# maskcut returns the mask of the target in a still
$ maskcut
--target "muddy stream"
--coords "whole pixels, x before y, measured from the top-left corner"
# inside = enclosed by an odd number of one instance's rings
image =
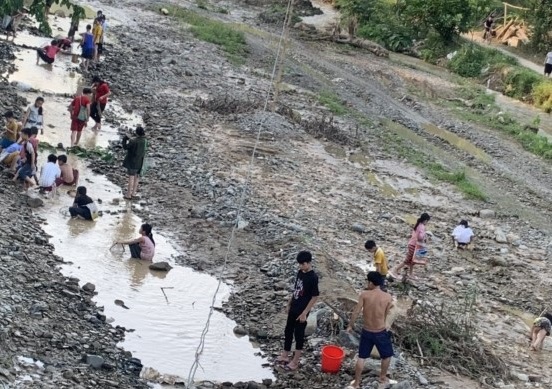
[[[95,222],[73,219],[68,216],[68,208],[74,201],[67,188],[59,188],[57,196],[47,198],[43,207],[34,212],[43,222],[43,227],[55,248],[55,252],[66,261],[61,268],[64,275],[79,278],[81,286],[89,281],[96,286],[96,303],[103,307],[108,321],[129,329],[121,346],[140,359],[145,367],[154,369],[162,374],[174,375],[187,379],[210,307],[212,296],[217,285],[217,278],[175,264],[175,259],[185,248],[178,247],[154,231],[156,250],[154,261],[168,261],[174,268],[168,273],[150,271],[148,262],[131,259],[128,247],[124,250],[120,245],[110,248],[115,240],[128,240],[138,236],[138,230],[143,221],[133,213],[133,208],[141,205],[125,202],[121,189],[103,176],[95,174],[87,167],[87,162],[69,153],[69,163],[80,171],[79,185],[87,186],[89,194],[97,203],[103,215]],[[30,102],[40,95],[44,96],[45,128],[39,140],[55,146],[59,143],[70,145],[70,121],[67,107],[75,93],[82,89],[85,83],[70,55],[59,54],[54,65],[36,65],[36,53],[29,49],[23,49],[16,54],[16,73],[7,75],[9,81],[17,82],[22,95]],[[260,351],[246,337],[238,338],[232,333],[236,323],[215,310],[211,323],[196,380],[227,381],[260,380],[273,377],[271,370],[264,367]],[[108,146],[110,141],[119,139],[118,129],[123,126],[132,128],[141,123],[140,112],[127,113],[117,101],[111,101],[106,112],[107,121],[100,131],[92,132],[93,120],[83,132],[81,147],[88,149]],[[17,45],[39,46],[49,40],[20,33],[15,41]],[[223,283],[216,305],[220,306],[231,292],[231,286]],[[53,29],[67,29],[69,20],[51,17]],[[52,151],[42,148],[39,158],[39,169]],[[110,118],[117,118],[117,125],[109,124]],[[125,307],[116,304],[114,300],[123,300]],[[66,153],[57,149],[56,154]]]

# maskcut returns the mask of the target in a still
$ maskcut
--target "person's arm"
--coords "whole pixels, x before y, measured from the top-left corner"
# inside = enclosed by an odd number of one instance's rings
[[[385,314],[384,318],[386,324],[387,322],[388,315],[390,311],[394,305],[392,298],[391,299],[388,304],[385,311]],[[386,325],[386,331],[387,329],[389,332],[390,328],[389,327],[388,329]]]
[[[111,95],[111,91],[108,91],[108,92],[99,98],[99,101],[103,102],[102,103],[106,101],[109,96]]]
[[[30,106],[25,113],[23,118],[22,120],[22,124],[24,128],[26,124],[29,116],[30,114]]]
[[[31,149],[32,147],[33,151],[31,154],[31,167],[34,172],[36,168],[36,164],[35,155],[34,149],[31,144]]]
[[[353,327],[360,313],[363,309],[364,302],[363,295],[363,294],[361,293],[357,304],[354,310],[353,310],[349,324],[346,331],[351,332],[353,329]]]
[[[132,240],[126,241],[121,241],[115,242],[118,244],[122,244],[127,245],[139,243],[143,241],[143,236],[140,237]]]
[[[45,134],[44,133],[45,121],[45,116],[43,111],[42,116],[42,125],[40,129],[41,135]]]
[[[86,106],[87,110],[87,116],[86,123],[90,117],[90,104],[89,102]]]
[[[17,134],[17,126],[13,129],[8,125],[6,125],[6,133],[13,136],[14,138]]]
[[[312,308],[316,303],[318,299],[319,296],[313,296],[305,309],[298,318],[297,320],[302,323],[307,321],[307,316]]]
[[[122,143],[123,149],[128,150],[131,148],[134,142],[134,140],[133,139],[129,139],[127,135],[124,135]]]

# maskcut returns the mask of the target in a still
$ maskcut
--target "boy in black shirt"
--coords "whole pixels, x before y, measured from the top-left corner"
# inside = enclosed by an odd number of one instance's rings
[[[86,187],[80,185],[77,189],[77,193],[73,205],[69,209],[70,214],[72,218],[80,217],[86,220],[94,220],[97,216],[97,208],[95,204],[91,198],[87,194]]]
[[[285,363],[285,370],[295,370],[299,367],[299,363],[302,353],[307,322],[307,318],[312,308],[317,301],[319,295],[318,282],[318,277],[312,269],[312,257],[311,252],[303,251],[297,255],[297,261],[299,264],[299,269],[296,279],[293,293],[288,303],[287,308],[288,316],[285,331],[285,337],[284,350],[277,361],[281,363]],[[294,336],[296,344],[295,351],[292,361],[288,360]]]

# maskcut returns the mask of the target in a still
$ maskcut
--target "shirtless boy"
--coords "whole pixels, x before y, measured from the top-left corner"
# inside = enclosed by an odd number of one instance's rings
[[[380,289],[383,281],[381,274],[377,272],[369,272],[367,276],[368,282],[368,288],[360,294],[359,301],[352,314],[350,322],[347,331],[351,332],[358,316],[362,311],[363,317],[363,328],[360,341],[358,358],[355,369],[355,380],[351,383],[350,387],[356,389],[360,388],[361,378],[364,365],[365,359],[369,357],[374,346],[377,348],[381,358],[380,384],[388,384],[387,371],[389,367],[391,359],[394,353],[390,334],[385,324],[387,316],[393,304],[392,296]]]

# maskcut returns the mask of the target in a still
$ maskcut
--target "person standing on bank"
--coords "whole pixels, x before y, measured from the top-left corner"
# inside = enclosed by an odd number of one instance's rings
[[[108,98],[111,94],[111,92],[108,84],[99,77],[94,75],[93,80],[93,89],[94,95],[93,102],[91,108],[91,117],[96,123],[92,130],[101,130],[101,124],[102,116],[108,102]]]
[[[117,244],[128,245],[131,253],[131,258],[144,260],[148,261],[152,261],[155,253],[155,242],[153,238],[152,230],[152,226],[146,223],[141,225],[139,232],[140,233],[140,237],[136,239],[128,241],[120,241],[115,243]]]
[[[397,278],[402,268],[408,265],[409,271],[409,277],[414,278],[412,276],[414,265],[419,264],[425,264],[425,262],[416,260],[415,255],[417,250],[425,248],[426,244],[426,225],[430,220],[430,215],[424,212],[418,219],[412,231],[411,237],[408,243],[407,254],[405,260],[397,267],[393,269],[389,272],[393,278]]]
[[[544,63],[544,74],[546,77],[550,77],[550,75],[552,72],[552,51],[551,51],[547,53]]]
[[[376,270],[382,277],[382,282],[381,289],[386,292],[387,287],[386,280],[388,272],[388,263],[382,248],[378,247],[375,242],[376,241],[370,240],[365,241],[365,249],[373,254],[374,264]]]
[[[28,107],[26,112],[23,117],[22,122],[23,128],[29,128],[35,127],[40,129],[41,136],[44,134],[43,128],[44,126],[44,114],[43,110],[44,98],[42,97],[37,97],[34,103]]]
[[[71,114],[71,147],[78,146],[82,134],[82,130],[86,127],[90,116],[90,111],[92,88],[84,88],[82,93],[80,96],[76,96],[71,103],[68,108]]]
[[[352,314],[347,331],[351,333],[358,317],[362,311],[363,317],[363,328],[360,341],[358,358],[355,369],[355,379],[348,388],[359,389],[362,377],[362,373],[366,358],[369,358],[373,347],[375,346],[381,358],[381,367],[379,379],[380,384],[388,384],[387,372],[394,352],[390,334],[386,326],[386,320],[390,310],[393,305],[393,300],[391,295],[381,290],[382,278],[381,274],[377,272],[369,272],[367,276],[368,284],[368,288],[361,293],[357,305]]]
[[[143,127],[140,126],[136,128],[136,137],[130,139],[126,134],[123,138],[122,145],[127,152],[126,156],[123,162],[123,165],[127,170],[129,176],[127,193],[124,197],[125,199],[130,200],[137,195],[139,176],[142,171],[147,147],[147,140],[145,137],[145,131]]]
[[[288,316],[284,334],[285,334],[284,349],[276,361],[285,365],[285,369],[289,371],[293,371],[298,369],[300,360],[302,354],[308,315],[318,299],[319,294],[318,283],[318,277],[312,268],[312,254],[307,251],[300,251],[297,256],[297,261],[299,264],[299,270],[296,277],[293,294],[288,302],[287,309]],[[292,360],[289,359],[292,344],[294,337],[296,343],[295,352]]]

